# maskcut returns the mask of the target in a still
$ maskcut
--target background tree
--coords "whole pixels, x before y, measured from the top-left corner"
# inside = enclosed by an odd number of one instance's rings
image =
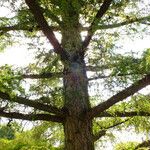
[[[138,91],[150,84],[149,63],[149,48],[140,57],[132,53],[128,54],[118,52],[116,44],[123,34],[130,36],[142,35],[148,28],[150,18],[149,11],[149,1],[135,0],[60,0],[30,0],[20,1],[8,0],[0,2],[1,7],[7,7],[13,13],[9,16],[0,18],[0,38],[1,42],[0,46],[2,51],[6,46],[17,43],[28,44],[30,51],[34,48],[35,60],[25,68],[17,68],[7,65],[0,67],[0,95],[1,103],[0,116],[10,118],[34,121],[39,120],[52,122],[56,122],[63,126],[64,132],[64,140],[65,150],[94,150],[94,142],[111,132],[115,128],[134,126],[137,129],[147,132],[149,131],[149,95],[136,94]],[[130,96],[130,100],[122,102],[122,101]],[[90,92],[93,88],[95,92]]]

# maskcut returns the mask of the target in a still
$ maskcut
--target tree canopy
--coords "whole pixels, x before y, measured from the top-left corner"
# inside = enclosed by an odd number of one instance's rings
[[[137,132],[148,133],[150,128],[150,111],[150,98],[149,94],[143,94],[139,91],[150,84],[150,49],[148,48],[139,53],[135,48],[134,52],[126,50],[117,45],[127,38],[133,39],[136,38],[142,38],[149,34],[150,16],[150,2],[146,0],[55,0],[8,0],[0,2],[0,7],[8,11],[7,15],[1,15],[0,20],[0,50],[3,51],[8,47],[19,46],[26,45],[28,50],[34,52],[34,60],[26,66],[22,67],[12,66],[7,64],[0,67],[0,116],[8,118],[35,121],[55,122],[54,126],[60,127],[64,129],[64,138],[63,143],[66,150],[76,150],[80,149],[89,150],[94,150],[94,145],[103,138],[114,134],[112,130],[135,129]]]

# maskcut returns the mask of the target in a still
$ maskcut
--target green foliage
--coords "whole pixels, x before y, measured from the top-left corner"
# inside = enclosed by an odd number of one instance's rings
[[[143,58],[141,63],[142,69],[149,73],[150,67],[150,49],[147,49],[143,54]]]
[[[14,95],[16,91],[24,92],[24,90],[21,86],[20,84],[21,82],[21,78],[19,76],[15,76],[14,70],[10,67],[12,66],[6,65],[5,66],[1,66],[0,69],[0,90],[4,92],[10,91],[9,92],[12,96]]]
[[[115,105],[108,110],[108,112],[115,116],[114,113],[117,112],[123,112],[121,113],[128,112],[149,112],[150,104],[149,97],[150,99],[149,95],[145,95],[139,94],[140,95],[136,95],[131,98],[131,99],[126,102],[122,102],[119,104]],[[135,131],[139,133],[142,132],[149,133],[150,129],[150,117],[146,116],[145,117],[140,116],[136,116],[132,117],[129,116],[130,119],[126,122],[124,123],[122,127],[129,128],[134,127]],[[121,127],[120,129],[122,129]]]
[[[125,143],[120,143],[115,146],[115,150],[135,150],[135,147],[139,144],[136,142],[129,142]]]
[[[131,97],[131,99],[126,102],[122,102],[119,104],[115,105],[108,110],[108,111],[112,113],[116,111],[123,112],[137,111],[135,112],[143,111],[148,112],[149,110],[150,101],[148,100],[150,99],[149,95],[138,94],[136,95]]]
[[[11,140],[15,138],[15,130],[10,126],[1,126],[0,129],[0,139],[3,139],[1,138]]]
[[[148,145],[147,141],[145,141],[141,143],[135,142],[130,142],[122,143],[122,142],[118,144],[115,146],[115,150],[149,150],[149,143]]]
[[[58,146],[62,147],[64,143],[63,139],[64,140],[63,130],[62,126],[55,123],[50,123],[45,122],[41,123],[40,125],[38,125],[31,130],[32,132],[32,137],[33,139],[38,140],[40,139],[42,141],[47,142],[51,145],[60,145]]]
[[[5,33],[5,31],[0,31],[0,42],[1,40],[0,47],[0,52],[4,52],[4,50],[10,46],[12,46],[14,41],[12,39],[10,34],[9,33]]]
[[[8,133],[5,133],[5,136],[1,137],[0,142],[0,150],[36,150],[50,150],[48,149],[55,150],[60,150],[64,149],[61,147],[63,147],[62,143],[59,143],[58,138],[62,134],[58,131],[58,127],[53,125],[53,126],[49,123],[42,123],[42,124],[35,127],[31,130],[30,131],[16,132],[15,133],[16,136],[12,138],[9,138]],[[51,135],[51,131],[52,133],[54,129],[56,131],[56,135]],[[4,125],[4,129],[2,130],[6,131],[7,130],[3,130],[7,128],[9,127],[5,126]],[[0,136],[1,134],[1,129],[0,131]],[[54,146],[57,145],[59,146]],[[8,130],[7,132],[9,132]],[[6,137],[7,135],[8,137]],[[60,134],[57,134],[58,133]]]

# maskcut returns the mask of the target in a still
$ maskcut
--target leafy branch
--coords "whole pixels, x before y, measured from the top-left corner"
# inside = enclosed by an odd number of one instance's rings
[[[143,117],[141,116],[146,117],[150,117],[150,113],[149,112],[141,111],[137,111],[125,112],[127,111],[123,112],[117,111],[112,113],[106,112],[101,113],[97,116],[100,117],[131,117],[138,116]]]
[[[40,120],[45,121],[49,121],[61,123],[64,121],[63,117],[57,116],[58,115],[43,114],[25,114],[13,112],[8,112],[2,111],[0,108],[0,116],[3,117],[14,119],[19,119],[33,121]]]
[[[37,0],[25,0],[25,1],[28,6],[30,10],[33,14],[35,18],[35,19],[40,27],[44,34],[48,39],[50,43],[51,43],[54,48],[54,51],[61,56],[63,60],[67,60],[68,58],[68,56],[66,52],[62,47],[55,36],[55,34],[54,34],[52,29],[51,28],[48,24],[43,15],[41,7],[40,7],[36,1]]]
[[[104,112],[104,111],[112,106],[117,103],[124,100],[126,98],[132,95],[143,88],[150,84],[150,74],[146,75],[145,77],[138,81],[133,84],[127,88],[121,91],[104,102],[103,102],[91,109],[88,113],[88,117],[90,118],[97,117],[100,113]]]
[[[87,36],[86,35],[84,42],[83,40],[82,51],[84,52],[87,47],[88,46],[91,39],[95,31],[96,26],[97,26],[99,21],[103,16],[109,8],[109,6],[112,4],[110,3],[114,0],[105,0],[98,11],[94,19],[93,18],[93,22],[92,22],[90,27],[89,28]]]
[[[98,132],[98,133],[93,136],[93,138],[94,142],[101,138],[102,136],[106,135],[107,130],[108,130],[115,127],[120,125],[128,121],[130,119],[125,119],[127,120],[124,120],[120,122],[114,124],[107,127],[106,127]]]
[[[27,106],[35,108],[39,110],[45,111],[51,113],[59,115],[63,115],[64,113],[64,112],[56,107],[53,106],[40,103],[26,98],[12,95],[10,95],[5,92],[0,91],[0,98],[6,100],[13,102],[17,102],[17,103],[26,105]]]

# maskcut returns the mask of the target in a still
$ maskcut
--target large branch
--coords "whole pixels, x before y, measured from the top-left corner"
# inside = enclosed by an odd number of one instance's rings
[[[56,53],[61,55],[63,59],[68,59],[68,57],[66,53],[66,50],[65,52],[56,38],[53,32],[53,31],[48,24],[44,17],[41,9],[36,0],[25,0],[26,3],[33,14],[35,18],[35,19],[40,27],[44,34],[48,39],[50,43],[51,43],[54,48],[54,50]]]
[[[109,8],[109,6],[112,4],[110,3],[114,0],[105,0],[100,8],[97,13],[92,23],[91,24],[90,28],[89,28],[87,36],[86,35],[84,42],[83,40],[82,51],[86,51],[85,50],[89,44],[90,41],[95,31],[96,26],[97,26],[99,21],[103,16]]]
[[[64,119],[64,118],[59,116],[46,114],[25,114],[13,112],[8,112],[0,111],[0,116],[3,117],[14,119],[18,119],[25,120],[34,121],[38,120],[45,121],[50,121],[54,122],[63,123]]]
[[[112,106],[117,103],[124,100],[125,99],[130,96],[134,94],[143,88],[149,85],[150,83],[150,74],[146,75],[145,77],[138,81],[133,84],[127,88],[121,91],[104,102],[103,102],[91,109],[88,113],[88,117],[93,118],[93,117],[97,117],[100,113],[104,112],[104,111]]]
[[[53,113],[59,115],[64,115],[64,112],[56,107],[49,105],[44,104],[37,102],[36,102],[32,100],[27,99],[22,97],[17,96],[13,97],[15,96],[10,96],[10,95],[4,92],[0,91],[0,98],[6,100],[13,102],[17,102],[17,103],[26,105],[27,106],[32,107],[39,110],[45,111],[51,113]]]

